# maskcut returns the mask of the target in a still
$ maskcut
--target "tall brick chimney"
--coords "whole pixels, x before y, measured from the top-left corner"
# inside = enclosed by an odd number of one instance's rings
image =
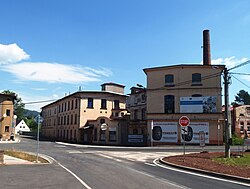
[[[203,65],[211,65],[211,58],[210,43],[210,37],[209,30],[203,30]]]

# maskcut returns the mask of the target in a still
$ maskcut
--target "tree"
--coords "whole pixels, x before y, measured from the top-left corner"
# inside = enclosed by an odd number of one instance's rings
[[[250,96],[248,92],[243,90],[240,90],[235,97],[235,102],[240,104],[249,105],[250,105]]]
[[[25,105],[26,104],[22,103],[22,99],[17,97],[19,96],[14,92],[9,90],[5,90],[1,93],[4,94],[14,94],[16,95],[16,99],[14,101],[14,111],[16,116],[17,114],[17,122],[22,121],[20,120],[24,119],[24,109]]]

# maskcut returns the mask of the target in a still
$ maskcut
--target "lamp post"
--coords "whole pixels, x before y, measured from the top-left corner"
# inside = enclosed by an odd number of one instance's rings
[[[14,141],[15,139],[15,130],[14,132],[15,128],[15,120],[17,119],[17,115],[13,115],[12,120],[12,127],[11,131],[10,140]]]

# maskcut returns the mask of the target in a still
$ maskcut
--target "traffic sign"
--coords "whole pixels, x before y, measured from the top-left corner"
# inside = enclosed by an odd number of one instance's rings
[[[190,121],[188,117],[186,116],[182,116],[179,120],[179,124],[183,127],[187,127],[189,125]]]
[[[182,127],[181,130],[181,134],[186,135],[188,134],[188,127]]]

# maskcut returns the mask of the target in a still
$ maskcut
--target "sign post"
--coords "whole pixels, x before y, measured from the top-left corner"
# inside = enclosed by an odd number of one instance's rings
[[[205,142],[205,132],[204,131],[200,131],[199,134],[200,147],[202,147],[202,151],[204,152]]]
[[[185,146],[186,136],[188,133],[188,126],[190,122],[189,118],[187,116],[183,116],[179,119],[179,123],[181,127],[181,132],[184,136],[183,149],[184,147],[183,152],[184,150],[183,154],[184,158],[183,160],[185,163]]]

